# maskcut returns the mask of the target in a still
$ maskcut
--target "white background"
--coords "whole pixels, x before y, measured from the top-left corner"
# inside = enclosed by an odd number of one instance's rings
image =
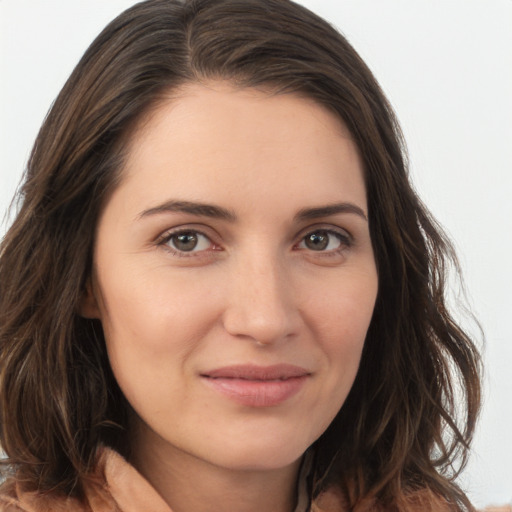
[[[509,322],[512,316],[512,58],[512,0],[301,0],[304,4],[330,21],[345,34],[373,70],[398,113],[409,145],[412,176],[421,196],[454,239],[462,262],[471,307],[483,325],[486,336],[485,351],[485,403],[471,462],[461,482],[477,505],[512,502],[512,381],[511,376],[512,346]],[[108,21],[134,2],[127,0],[0,0],[0,215],[6,210],[16,187],[37,131],[51,103],[84,50]]]

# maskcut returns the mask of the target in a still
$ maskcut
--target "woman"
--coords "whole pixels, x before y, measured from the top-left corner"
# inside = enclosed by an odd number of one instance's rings
[[[445,264],[455,259],[449,244],[408,183],[400,133],[391,109],[367,67],[341,35],[306,9],[286,0],[150,0],[134,6],[111,23],[89,48],[57,99],[37,138],[21,194],[20,211],[3,242],[0,258],[1,438],[9,474],[2,496],[4,510],[241,510],[303,511],[308,510],[474,510],[455,480],[457,460],[464,464],[480,404],[479,359],[473,343],[448,314],[444,297]],[[465,408],[456,411],[455,400],[462,393]]]

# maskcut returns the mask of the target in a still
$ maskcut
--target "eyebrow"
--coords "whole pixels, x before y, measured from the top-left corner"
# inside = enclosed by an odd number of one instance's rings
[[[358,206],[352,203],[344,202],[319,207],[307,208],[301,209],[295,216],[295,220],[313,220],[318,218],[331,216],[333,215],[347,213],[356,215],[367,221],[367,217],[364,211]]]
[[[169,200],[157,206],[145,210],[138,215],[139,220],[148,216],[171,212],[187,213],[192,215],[213,218],[235,222],[237,218],[236,214],[232,211],[216,205],[197,202],[173,200]],[[367,217],[364,211],[358,206],[352,203],[346,202],[341,202],[323,206],[300,209],[294,217],[294,221],[299,221],[312,220],[333,215],[347,213],[356,215],[367,221]]]
[[[203,203],[186,201],[170,200],[162,204],[152,208],[143,211],[138,217],[140,219],[147,216],[170,212],[175,212],[188,213],[193,215],[219,219],[223,220],[227,220],[232,222],[236,221],[236,216],[234,212],[219,206]]]

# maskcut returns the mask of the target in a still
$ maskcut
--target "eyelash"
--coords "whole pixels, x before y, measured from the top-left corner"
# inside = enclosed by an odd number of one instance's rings
[[[181,235],[192,234],[198,236],[203,237],[209,241],[211,245],[215,245],[211,240],[209,236],[196,229],[180,229],[175,231],[164,233],[157,241],[157,245],[162,247],[173,255],[173,256],[189,258],[190,257],[199,257],[204,252],[213,249],[209,249],[198,251],[182,251],[169,245],[172,239]]]
[[[195,229],[180,229],[178,230],[164,233],[156,242],[156,246],[162,246],[174,256],[187,258],[194,257],[201,257],[206,252],[213,251],[221,249],[212,241],[210,237],[199,230]],[[305,243],[308,236],[321,233],[336,237],[339,241],[339,247],[326,251],[316,251],[310,248],[308,252],[315,253],[322,257],[327,257],[336,256],[353,246],[353,237],[345,231],[339,231],[329,228],[318,227],[310,230],[300,237],[300,241],[293,246],[299,250],[303,250],[308,251],[308,248],[297,248],[298,245]],[[173,238],[188,234],[203,237],[209,241],[213,248],[196,251],[183,251],[173,247],[169,244]]]
[[[353,244],[353,238],[346,232],[320,227],[309,231],[301,237],[299,244],[306,244],[307,238],[315,234],[325,234],[331,237],[337,238],[339,242],[339,247],[330,250],[324,251],[323,250],[317,251],[310,249],[309,252],[314,253],[318,253],[319,256],[324,257],[328,257],[337,256],[344,251],[350,248]],[[329,239],[328,244],[332,243]],[[304,250],[308,250],[307,246]]]

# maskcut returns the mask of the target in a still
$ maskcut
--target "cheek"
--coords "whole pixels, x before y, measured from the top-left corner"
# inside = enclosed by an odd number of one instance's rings
[[[321,358],[318,388],[310,410],[306,412],[305,417],[309,418],[310,440],[312,442],[322,435],[334,419],[342,407],[352,387],[358,371],[367,331],[373,311],[374,299],[373,293],[358,293],[359,288],[344,287],[345,292],[340,294],[338,290],[328,293],[324,293],[322,299],[315,300],[315,307],[310,309],[311,318],[316,319],[309,324],[315,327],[314,339]],[[373,289],[372,282],[368,281],[367,292]],[[310,420],[315,417],[315,421]]]
[[[363,344],[373,314],[377,293],[377,275],[371,266],[368,271],[332,279],[321,289],[320,293],[310,294],[309,299],[304,308],[310,320],[309,323],[324,334],[317,334],[317,338],[324,341],[329,348],[334,351],[348,349]]]
[[[118,273],[124,279],[117,279],[112,274],[102,281],[102,289],[107,291],[102,295],[102,322],[110,364],[119,386],[135,410],[144,411],[151,417],[158,418],[168,406],[169,397],[174,396],[186,401],[188,392],[183,383],[187,382],[187,362],[193,352],[198,350],[202,340],[216,318],[215,303],[209,296],[205,296],[204,286],[192,283],[160,274],[159,279],[147,279],[142,272],[138,274],[123,271]],[[178,399],[176,407],[181,405]]]
[[[138,273],[120,272],[121,279],[112,278],[104,280],[103,290],[108,290],[107,294],[102,297],[103,305],[102,321],[108,342],[112,345],[121,343],[124,350],[139,348],[141,350],[155,352],[184,349],[203,331],[207,331],[216,314],[215,307],[215,297],[205,292],[207,288],[202,280],[186,279],[190,276],[172,276],[162,268],[161,272]]]
[[[171,279],[169,275],[159,275],[159,279],[147,279],[144,274],[123,271],[116,274],[124,277],[119,280],[113,272],[102,281],[102,321],[109,360],[116,379],[124,393],[135,408],[139,402],[156,398],[155,391],[172,394],[185,380],[187,369],[186,363],[194,352],[200,349],[201,343],[217,318],[215,297],[205,293],[205,287],[186,279]]]
[[[357,276],[353,279],[344,279],[342,283],[333,282],[322,294],[311,300],[309,309],[310,323],[316,329],[314,336],[321,349],[327,369],[329,392],[338,397],[337,401],[340,408],[352,385],[358,370],[367,332],[373,313],[377,292],[377,278],[375,273],[371,272]]]

